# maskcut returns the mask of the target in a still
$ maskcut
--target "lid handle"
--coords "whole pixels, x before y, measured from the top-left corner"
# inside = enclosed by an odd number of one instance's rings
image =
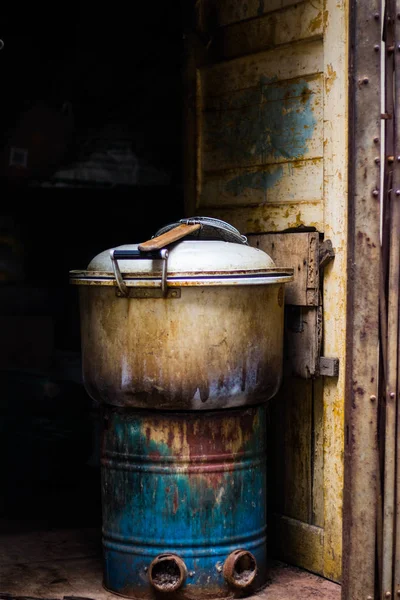
[[[118,259],[126,260],[149,259],[163,260],[162,270],[161,287],[163,295],[165,296],[167,292],[167,271],[168,251],[166,248],[159,251],[154,251],[143,254],[138,250],[125,250],[111,249],[110,254],[113,270],[119,290],[121,296],[126,297],[128,296],[129,292],[120,270],[118,263]]]
[[[159,250],[176,241],[199,230],[201,227],[201,223],[189,224],[182,224],[160,235],[138,245],[138,249],[143,252],[150,252],[155,250]]]

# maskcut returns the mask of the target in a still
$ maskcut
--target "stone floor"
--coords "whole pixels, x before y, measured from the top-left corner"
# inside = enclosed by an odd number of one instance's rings
[[[98,528],[41,530],[40,525],[30,524],[30,531],[26,533],[26,524],[16,527],[8,522],[0,522],[0,599],[7,594],[11,596],[26,596],[43,599],[61,599],[65,596],[72,596],[97,600],[116,600],[116,596],[105,591],[102,587],[101,547]],[[278,562],[271,562],[268,586],[253,600],[304,600],[308,599],[329,600],[340,600],[340,586],[304,571]]]

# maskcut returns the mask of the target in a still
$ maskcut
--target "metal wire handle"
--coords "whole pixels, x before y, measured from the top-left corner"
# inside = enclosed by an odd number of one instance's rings
[[[214,230],[216,234],[215,237],[226,241],[248,245],[247,238],[243,235],[235,228],[227,222],[215,218],[198,216],[188,218],[182,219],[175,223],[170,224],[158,230],[153,237],[159,236],[176,227],[180,224],[200,224],[201,228],[194,236],[196,239],[207,238],[207,232]]]

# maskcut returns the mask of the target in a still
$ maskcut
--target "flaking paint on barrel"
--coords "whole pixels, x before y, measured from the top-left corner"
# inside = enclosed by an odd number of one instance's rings
[[[265,580],[266,542],[265,405],[256,407],[208,412],[153,413],[128,409],[105,408],[102,463],[104,569],[104,585],[114,592],[133,597],[156,597],[149,581],[148,569],[153,559],[160,554],[168,552],[178,554],[186,564],[188,575],[182,587],[176,594],[180,597],[230,596],[235,593],[225,582],[222,571],[223,563],[231,552],[239,548],[249,550],[257,560],[258,570],[253,589],[261,587]]]

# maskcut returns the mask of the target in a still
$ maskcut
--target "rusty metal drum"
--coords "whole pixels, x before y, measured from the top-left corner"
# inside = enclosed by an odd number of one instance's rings
[[[86,271],[71,271],[71,282],[80,288],[83,371],[86,389],[94,399],[110,405],[163,410],[209,410],[264,403],[275,394],[281,382],[283,345],[284,286],[293,279],[293,270],[277,268],[267,253],[246,244],[216,240],[190,239],[178,242],[160,252],[142,253],[136,245],[122,246],[100,254],[92,260]]]
[[[104,551],[104,585],[108,590],[132,598],[165,598],[167,592],[173,592],[176,598],[209,598],[238,596],[259,590],[266,582],[266,460],[265,405],[210,412],[150,412],[104,406],[104,426],[102,454],[103,545]]]

